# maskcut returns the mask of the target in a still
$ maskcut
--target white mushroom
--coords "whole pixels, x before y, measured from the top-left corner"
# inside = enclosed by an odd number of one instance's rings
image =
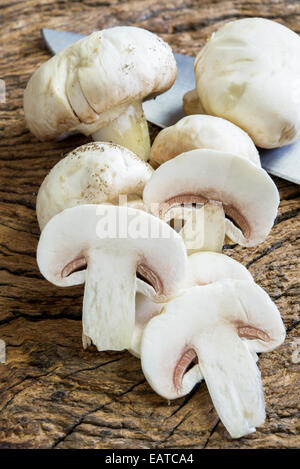
[[[64,209],[81,204],[96,204],[109,203],[117,205],[123,200],[121,196],[125,194],[127,204],[136,208],[144,207],[141,199],[145,183],[149,180],[153,171],[150,165],[143,161],[130,151],[125,148],[115,144],[107,143],[93,142],[78,147],[55,165],[44,180],[37,195],[36,207],[38,222],[42,230],[49,219]]]
[[[233,258],[223,254],[214,252],[199,252],[188,256],[188,265],[187,274],[184,283],[185,288],[210,284],[216,282],[230,279],[235,280],[242,280],[253,281],[253,278],[249,271],[240,263],[233,259]]]
[[[229,280],[221,282],[216,282],[210,285],[193,287],[167,304],[160,315],[156,316],[147,325],[142,336],[141,359],[144,374],[152,388],[159,394],[167,399],[174,399],[190,392],[195,382],[193,376],[198,372],[194,370],[197,366],[205,380],[213,402],[221,420],[232,437],[236,438],[255,431],[255,427],[261,425],[265,418],[264,398],[260,375],[253,352],[264,352],[272,350],[283,342],[285,335],[285,330],[278,310],[267,294],[256,283],[240,280]]]
[[[256,165],[260,167],[260,160],[258,152],[254,144],[248,135],[241,129],[227,120],[216,117],[205,115],[193,115],[182,118],[174,125],[163,130],[158,134],[153,143],[150,153],[150,163],[154,168],[182,153],[196,149],[212,149],[230,153],[249,160]]]
[[[169,45],[153,33],[141,28],[122,26],[96,32],[70,46],[52,58],[38,69],[28,82],[24,95],[24,108],[27,124],[32,133],[41,140],[52,139],[66,132],[74,131],[93,136],[94,140],[111,141],[127,147],[143,159],[147,160],[149,156],[150,142],[147,123],[142,108],[142,99],[153,97],[169,89],[175,80],[177,71],[175,60]]]
[[[144,286],[139,290],[150,295],[158,301],[165,301],[176,293],[185,275],[186,265],[186,254],[183,242],[179,235],[166,224],[157,218],[142,211],[130,208],[110,205],[80,205],[65,210],[56,215],[50,220],[42,231],[37,250],[37,261],[41,272],[47,280],[58,286],[69,286],[85,283],[83,306],[83,324],[84,342],[89,343],[89,337],[99,350],[121,350],[130,347],[135,321],[136,272],[152,286],[140,281]]]
[[[206,285],[215,282],[228,279],[243,280],[253,281],[252,276],[244,266],[228,256],[213,252],[199,252],[189,256],[188,255],[187,274],[180,287],[177,293],[179,295],[185,290],[193,286]],[[148,323],[152,318],[160,313],[165,304],[156,302],[141,293],[137,293],[136,298],[136,315],[135,326],[132,338],[132,342],[129,351],[137,357],[140,357],[142,335],[145,328]],[[193,371],[194,385],[202,379],[198,369]]]
[[[264,241],[272,227],[276,216],[279,203],[279,195],[275,184],[265,171],[246,160],[235,155],[215,150],[200,149],[187,152],[177,156],[161,165],[153,174],[145,186],[143,196],[144,201],[153,213],[165,220],[169,220],[168,211],[177,205],[202,207],[195,224],[198,246],[192,239],[192,246],[188,244],[189,239],[185,238],[187,249],[220,251],[224,242],[220,243],[220,229],[226,230],[226,234],[232,241],[244,246],[254,246]],[[194,232],[193,226],[183,225],[187,234]],[[201,224],[201,216],[205,222]],[[190,225],[193,220],[187,220]]]
[[[286,145],[300,138],[300,116],[299,112],[300,102],[300,65],[299,61],[300,51],[300,39],[298,35],[286,27],[276,22],[261,18],[248,18],[227,23],[214,33],[195,59],[194,68],[196,79],[196,88],[199,99],[199,106],[205,113],[225,118],[239,126],[246,131],[257,145],[264,148],[272,148]],[[188,105],[193,112],[197,109],[197,105],[194,93],[186,97],[187,102],[192,101],[192,106]]]

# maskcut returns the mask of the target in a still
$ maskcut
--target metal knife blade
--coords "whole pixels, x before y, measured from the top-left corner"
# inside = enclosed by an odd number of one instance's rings
[[[195,87],[195,81],[193,67],[194,58],[180,54],[174,53],[178,69],[178,73],[176,81],[171,89],[156,98],[143,103],[145,115],[148,121],[155,124],[160,127],[164,128],[174,124],[185,115],[182,108],[182,99],[184,94]],[[259,149],[262,166],[269,173],[297,184],[300,184],[300,140],[293,144],[283,147],[269,150]],[[52,53],[55,54],[86,36],[84,35],[66,31],[47,29],[42,29],[42,35],[47,46]]]

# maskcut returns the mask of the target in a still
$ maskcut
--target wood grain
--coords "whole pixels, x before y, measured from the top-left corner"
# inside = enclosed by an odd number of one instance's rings
[[[145,381],[138,360],[127,353],[97,353],[94,348],[83,352],[81,344],[81,314],[82,288],[58,289],[41,277],[36,264],[35,255],[39,234],[35,213],[35,201],[38,188],[50,168],[66,153],[88,140],[80,136],[61,142],[39,142],[26,130],[22,105],[23,91],[30,76],[36,68],[50,57],[40,37],[40,27],[57,28],[85,33],[115,25],[135,25],[147,28],[169,42],[175,51],[195,55],[212,32],[229,20],[254,16],[273,18],[300,33],[300,4],[296,1],[257,1],[184,0],[76,1],[22,0],[0,3],[1,28],[0,77],[6,83],[6,103],[0,105],[0,285],[0,337],[7,343],[7,362],[0,365],[0,448],[294,448],[299,447],[299,354],[299,267],[299,226],[299,186],[275,178],[281,197],[279,212],[274,228],[265,242],[256,248],[248,249],[237,246],[226,246],[224,251],[249,268],[255,279],[274,299],[280,310],[287,329],[285,344],[272,353],[262,355],[259,362],[265,390],[267,414],[266,423],[253,434],[238,440],[232,440],[217,417],[205,385],[201,383],[190,395],[169,404],[153,392]],[[158,131],[152,127],[153,135]]]

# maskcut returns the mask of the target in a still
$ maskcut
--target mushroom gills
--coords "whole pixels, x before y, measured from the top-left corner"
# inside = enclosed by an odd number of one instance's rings
[[[183,380],[187,381],[190,377],[190,375],[193,375],[193,379],[198,382],[202,380],[201,373],[198,364],[198,358],[196,352],[191,348],[184,351],[177,363],[174,369],[173,379],[174,386],[179,392],[183,385]],[[195,380],[195,376],[197,376],[198,380]]]
[[[141,101],[137,101],[127,106],[119,116],[106,126],[101,128],[92,134],[93,139],[96,141],[103,141],[112,142],[123,146],[127,148],[137,155],[143,160],[147,161],[149,159],[150,149],[150,140],[148,126],[143,110]]]
[[[95,249],[89,258],[86,272],[83,305],[83,323],[84,345],[89,343],[88,338],[92,341],[99,351],[108,350],[123,350],[130,346],[135,323],[135,302],[136,280],[136,267],[135,262],[131,256],[121,252],[111,251],[104,252],[104,250],[99,249]]]

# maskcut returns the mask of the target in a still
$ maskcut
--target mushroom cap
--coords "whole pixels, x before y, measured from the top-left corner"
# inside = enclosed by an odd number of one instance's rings
[[[214,34],[197,56],[194,65],[197,92],[206,113],[227,119],[244,129],[258,146],[265,148],[272,148],[287,145],[300,137],[300,116],[299,112],[300,100],[300,65],[299,61],[300,49],[300,39],[298,35],[286,27],[276,22],[260,18],[248,18],[227,23]]]
[[[222,281],[228,279],[253,281],[253,277],[247,269],[243,265],[232,258],[224,254],[213,252],[198,252],[188,256],[188,265],[187,274],[184,285],[187,288],[194,286],[206,285],[215,282]]]
[[[264,419],[264,401],[259,372],[256,366],[256,359],[253,352],[269,351],[282,343],[285,337],[285,330],[277,307],[262,289],[252,281],[236,280],[228,280],[204,286],[195,286],[167,304],[160,315],[154,317],[145,328],[142,339],[141,360],[143,371],[149,383],[156,392],[167,399],[173,399],[183,396],[191,390],[196,381],[191,378],[191,372],[196,374],[197,365],[185,372],[192,358],[197,357],[200,374],[204,377],[215,406],[221,419],[232,436],[236,437],[254,431],[254,427],[261,424]],[[261,339],[251,339],[251,330],[259,331]],[[249,332],[249,338],[238,335],[242,327]]]
[[[119,116],[130,103],[160,94],[172,86],[177,74],[176,62],[169,45],[156,35],[142,28],[124,26],[120,26],[96,32],[68,47],[42,65],[33,75],[27,85],[24,95],[24,108],[27,124],[32,133],[41,140],[52,139],[72,129],[89,135]]]
[[[150,163],[153,167],[157,167],[166,161],[173,158],[181,153],[196,149],[208,149],[219,150],[233,154],[247,159],[258,166],[260,166],[260,160],[258,152],[253,142],[246,132],[230,122],[224,119],[207,115],[193,115],[182,118],[174,125],[163,130],[158,134],[153,143],[150,153]]]
[[[36,204],[37,217],[41,230],[52,217],[63,210],[81,204],[98,204],[107,203],[118,204],[120,195],[128,195],[129,201],[133,198],[139,200],[142,196],[144,185],[151,176],[153,171],[150,165],[144,162],[133,153],[124,147],[115,144],[95,142],[82,145],[71,152],[54,166],[44,180],[38,192]]]
[[[233,241],[245,246],[255,246],[266,238],[272,227],[276,216],[279,203],[279,195],[275,184],[265,171],[246,160],[235,155],[215,150],[200,149],[183,153],[161,165],[153,174],[145,186],[143,196],[144,201],[153,213],[158,211],[162,219],[169,208],[184,203],[205,203],[211,200],[222,202],[225,214],[235,221],[236,227],[230,220],[226,220],[226,232]]]
[[[94,250],[104,250],[118,257],[118,252],[133,254],[132,258],[136,260],[137,271],[147,278],[145,268],[150,272],[153,278],[153,286],[158,298],[164,300],[175,293],[186,273],[187,257],[182,239],[173,229],[159,219],[140,210],[110,205],[80,205],[65,210],[54,216],[47,224],[41,234],[37,250],[37,262],[42,275],[49,281],[58,286],[70,286],[80,284],[85,281],[85,270],[77,271],[77,267],[85,268]]]

